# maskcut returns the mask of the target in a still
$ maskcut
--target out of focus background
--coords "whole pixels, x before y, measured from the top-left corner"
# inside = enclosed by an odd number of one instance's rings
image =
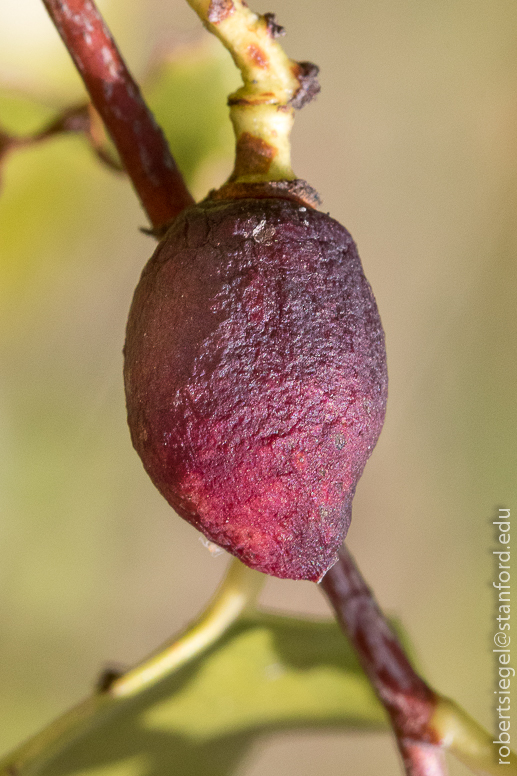
[[[357,491],[348,543],[384,609],[403,620],[425,678],[493,730],[495,675],[491,640],[495,629],[495,541],[491,523],[498,507],[513,508],[516,516],[517,252],[517,4],[512,0],[390,0],[275,0],[265,5],[256,0],[253,10],[274,11],[289,35],[283,40],[290,57],[320,65],[322,94],[298,115],[293,136],[294,169],[323,195],[323,208],[352,231],[378,302],[386,333],[391,393],[386,426]],[[194,529],[176,517],[149,481],[130,443],[126,422],[121,371],[125,321],[134,286],[155,244],[138,230],[147,222],[127,181],[99,165],[82,139],[68,136],[12,155],[2,169],[0,208],[0,753],[7,751],[85,695],[106,663],[133,664],[186,624],[202,608],[225,571],[227,556],[211,557]],[[240,82],[227,54],[205,32],[184,0],[109,0],[98,2],[134,74],[139,78],[197,197],[223,182],[232,167],[232,138],[223,96]],[[84,100],[84,90],[39,0],[2,0],[0,7],[0,125],[21,133],[34,132],[64,106]],[[240,776],[400,774],[397,756],[389,734],[302,731],[264,738],[241,769]],[[329,616],[327,605],[315,584],[269,579],[261,602],[284,611]],[[454,762],[450,773],[460,776],[468,771]]]

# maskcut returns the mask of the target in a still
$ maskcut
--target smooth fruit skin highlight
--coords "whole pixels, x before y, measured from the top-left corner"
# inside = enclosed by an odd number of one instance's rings
[[[252,568],[277,577],[318,581],[337,559],[337,552],[349,527],[355,486],[379,436],[384,419],[387,393],[387,373],[383,330],[372,291],[364,275],[355,244],[345,228],[325,214],[286,198],[207,201],[183,211],[175,220],[142,273],[130,311],[125,349],[125,382],[129,425],[134,445],[152,481],[175,510],[211,540]]]

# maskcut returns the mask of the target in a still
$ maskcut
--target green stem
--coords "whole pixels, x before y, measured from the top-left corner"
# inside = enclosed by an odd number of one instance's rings
[[[507,757],[500,758],[497,744],[493,742],[497,735],[491,735],[485,730],[460,707],[450,699],[439,696],[435,711],[429,723],[429,728],[435,732],[440,741],[441,745],[454,755],[479,776],[500,776],[504,773],[508,776],[517,776],[517,757],[512,750]],[[499,759],[506,761],[504,765],[499,763]]]
[[[100,715],[107,713],[126,698],[140,693],[196,658],[216,643],[241,614],[253,609],[266,576],[250,569],[234,559],[223,582],[208,606],[197,620],[181,635],[170,642],[157,653],[113,681],[104,692],[97,692],[53,722],[45,729],[0,762],[0,776],[20,776],[30,767],[45,762],[55,752],[73,740],[88,725],[100,719]]]
[[[236,559],[233,559],[226,577],[213,599],[197,621],[179,638],[175,639],[153,656],[115,680],[108,690],[113,697],[125,697],[136,694],[192,660],[218,641],[231,624],[243,613],[253,607],[265,580],[266,576],[247,567]]]
[[[111,699],[107,695],[94,694],[55,720],[46,728],[0,761],[0,776],[21,776],[29,767],[43,764],[58,750],[69,742],[92,720],[99,717],[111,704]]]

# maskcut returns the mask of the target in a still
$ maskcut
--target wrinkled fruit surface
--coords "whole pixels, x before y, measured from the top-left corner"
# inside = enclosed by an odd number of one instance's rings
[[[319,580],[337,558],[337,552],[349,526],[354,489],[380,433],[384,418],[387,390],[384,336],[376,304],[350,233],[329,216],[285,199],[245,199],[223,202],[206,202],[184,211],[172,225],[143,272],[130,310],[125,351],[125,379],[129,425],[134,445],[155,485],[176,511],[211,540],[259,571],[283,578]]]

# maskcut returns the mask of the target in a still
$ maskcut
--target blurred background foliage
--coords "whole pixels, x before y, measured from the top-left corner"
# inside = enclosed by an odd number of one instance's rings
[[[384,609],[399,615],[411,637],[425,676],[491,729],[493,725],[494,540],[491,522],[498,506],[515,507],[516,402],[517,186],[517,6],[513,0],[394,0],[388,4],[379,0],[278,0],[255,11],[274,11],[288,32],[284,45],[292,58],[314,60],[321,68],[322,94],[298,116],[293,137],[294,169],[322,193],[323,207],[352,231],[377,298],[386,332],[390,375],[390,401],[385,429],[358,489],[348,542]],[[81,138],[67,137],[11,155],[3,167],[0,203],[0,720],[0,752],[8,750],[88,692],[105,663],[132,664],[186,624],[200,610],[224,572],[226,557],[210,557],[194,530],[175,516],[148,480],[131,446],[126,426],[121,373],[125,320],[134,286],[154,243],[137,229],[147,223],[126,180],[101,166]],[[223,181],[231,168],[232,143],[224,96],[239,82],[227,55],[209,40],[184,0],[107,0],[99,4],[133,72],[139,79],[198,198]],[[82,86],[39,0],[3,0],[0,6],[0,125],[21,133],[36,131],[61,108],[85,99]],[[391,737],[382,733],[357,734],[303,730],[270,736],[239,769],[242,776],[287,774],[400,773]],[[270,579],[261,598],[264,604],[297,613],[328,615],[327,605],[315,585]],[[467,770],[453,763],[451,773],[459,776]]]

